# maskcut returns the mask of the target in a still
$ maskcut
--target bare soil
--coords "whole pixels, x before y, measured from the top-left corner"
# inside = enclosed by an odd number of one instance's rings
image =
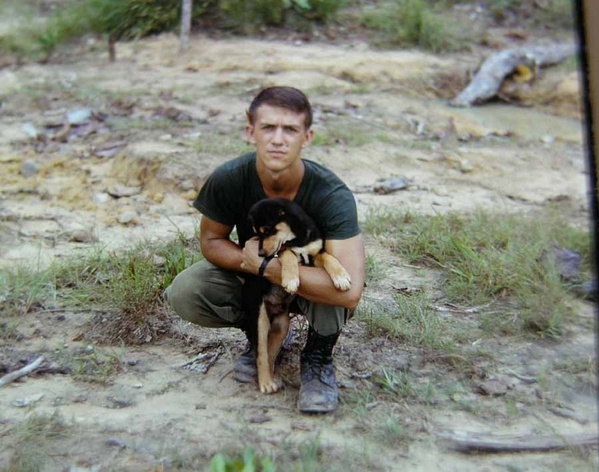
[[[3,266],[42,265],[100,247],[118,250],[139,241],[171,239],[179,232],[192,237],[200,217],[190,204],[206,177],[222,162],[250,149],[243,139],[244,111],[255,92],[267,85],[294,85],[306,90],[315,108],[315,132],[322,137],[304,155],[331,168],[355,191],[362,219],[375,208],[387,207],[423,213],[466,212],[478,208],[499,212],[530,212],[550,206],[569,215],[573,224],[588,226],[587,184],[576,71],[561,66],[542,71],[535,82],[520,87],[518,103],[493,103],[469,109],[449,108],[444,97],[454,78],[459,85],[489,49],[467,55],[431,55],[416,51],[376,51],[357,40],[343,45],[279,40],[215,39],[196,35],[187,54],[179,56],[176,36],[164,35],[118,46],[118,61],[110,64],[103,46],[91,41],[71,48],[60,61],[0,69],[0,167],[0,261]],[[281,393],[265,397],[252,385],[237,384],[231,376],[233,361],[243,347],[242,335],[234,330],[205,331],[172,318],[175,335],[139,346],[97,346],[79,334],[95,312],[41,310],[11,321],[19,336],[1,342],[0,366],[9,371],[41,355],[60,366],[68,356],[90,356],[96,349],[117,359],[106,382],[77,380],[73,372],[36,374],[0,389],[0,467],[10,468],[10,460],[25,447],[13,433],[31,415],[60,413],[74,434],[50,441],[43,470],[205,470],[213,453],[239,451],[248,445],[263,455],[273,455],[281,470],[310,470],[307,457],[318,457],[323,470],[504,471],[596,470],[597,450],[573,447],[551,452],[462,454],[439,437],[444,432],[564,437],[597,432],[596,383],[594,376],[593,304],[575,301],[576,315],[561,341],[466,336],[471,351],[485,352],[462,363],[408,347],[396,340],[368,335],[364,323],[351,319],[334,354],[343,405],[331,416],[305,416],[297,413],[298,360],[305,328],[298,317],[293,345],[279,368],[286,385]],[[407,265],[375,240],[367,240],[367,252],[386,267],[384,278],[366,287],[363,303],[392,308],[397,288],[437,287],[437,274]],[[383,370],[409,375],[414,391],[404,396],[369,395]],[[437,315],[451,318],[470,333],[478,331],[477,310],[445,305],[441,299]],[[385,194],[373,192],[378,179],[403,176],[411,183],[406,189]],[[201,353],[219,356],[206,373],[177,367]],[[65,129],[66,113],[85,107],[93,114]],[[24,409],[12,405],[37,393],[44,396]]]

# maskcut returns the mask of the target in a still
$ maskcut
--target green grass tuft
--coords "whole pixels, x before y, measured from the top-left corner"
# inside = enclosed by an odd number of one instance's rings
[[[71,434],[71,427],[67,424],[58,410],[51,415],[31,414],[25,421],[14,428],[11,434],[15,441],[7,471],[30,472],[50,469],[49,465],[52,452],[51,443],[66,438]]]
[[[410,263],[440,269],[443,273],[443,289],[447,298],[453,302],[476,305],[500,301],[515,303],[515,309],[506,311],[506,316],[493,316],[502,331],[511,323],[517,329],[557,338],[562,333],[565,320],[570,316],[569,289],[560,276],[557,268],[544,255],[554,247],[564,247],[582,254],[581,279],[590,275],[590,241],[588,232],[575,229],[557,216],[549,214],[529,215],[497,215],[481,211],[462,216],[455,214],[429,216],[387,211],[372,211],[363,225],[364,230],[375,236],[385,235],[385,242]]]

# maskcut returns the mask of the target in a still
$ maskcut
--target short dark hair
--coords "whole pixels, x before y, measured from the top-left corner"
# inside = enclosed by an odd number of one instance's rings
[[[250,124],[254,124],[257,109],[262,105],[267,105],[284,108],[300,113],[304,114],[305,118],[305,126],[306,130],[310,129],[313,117],[310,102],[304,93],[297,89],[292,87],[278,86],[274,86],[262,90],[253,100],[247,113]]]

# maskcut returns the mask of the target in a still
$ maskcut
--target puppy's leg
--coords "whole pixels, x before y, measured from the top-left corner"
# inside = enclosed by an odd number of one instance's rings
[[[257,360],[258,380],[261,392],[264,393],[273,393],[277,391],[278,387],[272,377],[269,364],[268,347],[268,340],[270,327],[270,323],[264,302],[262,302],[260,306],[258,318],[258,345]]]
[[[281,284],[285,291],[291,294],[295,294],[298,290],[300,281],[299,278],[299,268],[296,254],[290,250],[285,250],[278,256],[282,267],[282,271],[281,276],[282,282]]]
[[[351,286],[351,278],[346,270],[336,258],[325,252],[319,252],[314,258],[314,265],[317,267],[324,267],[324,268],[332,279],[334,285],[338,290],[345,291],[349,290]]]
[[[279,353],[285,338],[289,329],[290,321],[287,310],[285,312],[277,316],[272,320],[271,329],[268,338],[268,352],[270,371],[272,377],[274,378],[274,370],[276,358]]]

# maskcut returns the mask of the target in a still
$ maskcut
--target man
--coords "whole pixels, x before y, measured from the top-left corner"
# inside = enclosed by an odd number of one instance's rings
[[[167,290],[167,297],[172,307],[182,318],[205,327],[239,327],[247,334],[252,331],[245,325],[241,299],[242,283],[238,276],[245,273],[258,275],[264,259],[258,255],[258,244],[247,221],[247,214],[253,204],[265,198],[284,197],[295,201],[313,218],[323,234],[325,250],[338,259],[351,276],[352,286],[347,292],[338,291],[323,268],[300,266],[300,286],[291,311],[306,316],[310,326],[306,345],[301,355],[299,409],[303,412],[331,412],[338,406],[338,392],[333,368],[332,351],[343,326],[361,298],[364,280],[364,247],[358,224],[355,201],[349,189],[332,172],[317,164],[301,158],[302,149],[310,144],[313,138],[311,105],[305,95],[299,90],[289,87],[271,87],[260,92],[254,99],[247,114],[246,135],[257,151],[225,163],[217,168],[203,186],[194,204],[202,214],[200,229],[200,246],[205,259],[181,272]],[[246,351],[235,362],[234,379],[247,383],[256,377],[256,340],[249,336]],[[267,263],[263,276],[274,284],[281,284],[281,266],[276,258]],[[234,226],[237,230],[239,245],[230,240]]]

